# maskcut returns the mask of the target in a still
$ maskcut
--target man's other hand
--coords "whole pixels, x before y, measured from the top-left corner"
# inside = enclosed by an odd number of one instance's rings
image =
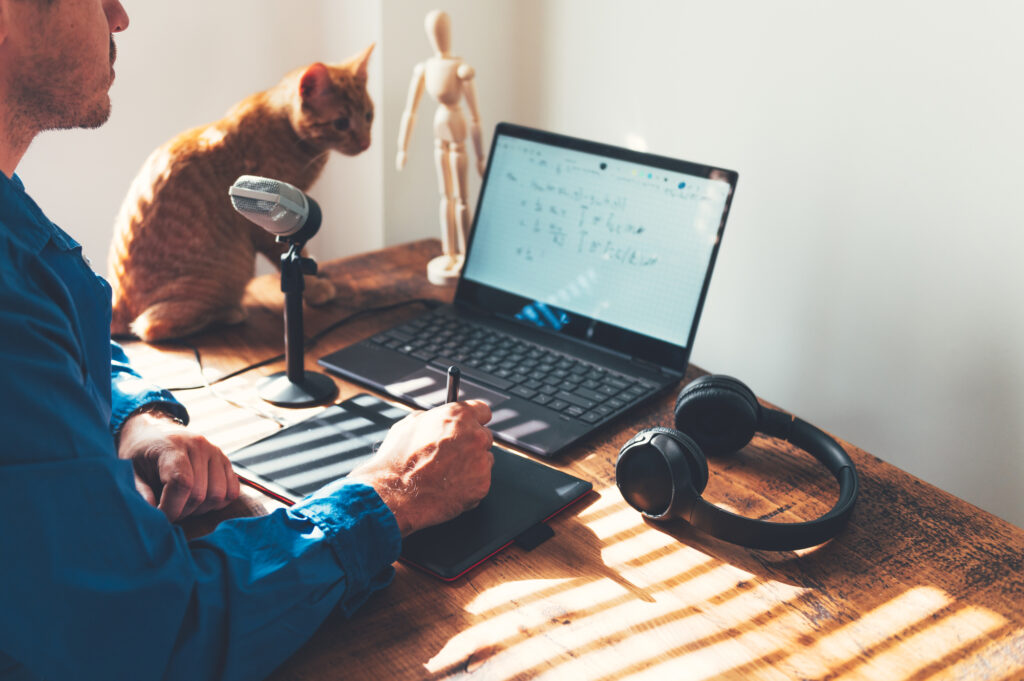
[[[222,508],[236,499],[240,493],[239,483],[228,459],[221,450],[202,436],[188,430],[177,422],[157,412],[145,412],[130,416],[121,429],[118,450],[119,458],[132,461],[136,487],[146,501],[160,510],[173,522],[193,514],[199,514]]]
[[[489,492],[493,457],[490,448],[494,440],[490,430],[484,426],[491,418],[491,409],[483,401],[469,400],[443,405],[430,410],[411,414],[394,425],[373,457],[353,471],[347,478],[372,485],[395,516],[402,535],[406,536],[420,529],[446,521],[476,506]]]

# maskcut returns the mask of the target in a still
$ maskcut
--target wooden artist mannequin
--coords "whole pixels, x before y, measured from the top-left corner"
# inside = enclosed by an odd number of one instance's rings
[[[434,119],[435,155],[440,191],[440,221],[444,254],[430,261],[427,268],[428,279],[433,284],[442,285],[457,279],[463,265],[470,217],[467,205],[467,156],[465,145],[467,122],[460,105],[464,96],[469,113],[468,133],[472,138],[477,160],[477,171],[483,175],[484,163],[479,115],[474,84],[474,70],[460,58],[451,54],[450,19],[446,12],[436,10],[427,14],[425,22],[426,32],[435,52],[433,56],[415,66],[399,133],[396,166],[400,171],[406,163],[409,139],[424,88],[439,104]]]

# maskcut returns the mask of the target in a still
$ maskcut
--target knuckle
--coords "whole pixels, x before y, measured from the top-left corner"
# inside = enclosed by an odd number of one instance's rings
[[[187,448],[187,445],[190,439],[190,434],[180,431],[175,431],[165,434],[167,442],[177,448],[182,449]]]
[[[185,468],[177,467],[168,474],[165,485],[176,488],[192,488],[194,481],[191,471]]]
[[[466,418],[471,412],[469,406],[462,402],[454,402],[444,405],[446,410],[452,419],[456,421],[460,421]]]

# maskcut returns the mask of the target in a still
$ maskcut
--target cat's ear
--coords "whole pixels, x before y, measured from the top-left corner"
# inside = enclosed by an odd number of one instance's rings
[[[9,11],[5,3],[0,3],[0,44],[6,42],[10,29]]]
[[[366,80],[368,72],[368,60],[375,46],[375,43],[371,43],[355,60],[356,70],[355,72],[357,77]]]
[[[331,79],[329,69],[323,63],[317,62],[307,67],[300,78],[299,83],[299,93],[304,104],[315,104],[322,100],[331,89]]]

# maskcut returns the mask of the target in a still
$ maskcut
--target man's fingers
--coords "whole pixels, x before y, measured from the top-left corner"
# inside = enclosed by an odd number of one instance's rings
[[[226,468],[227,488],[227,492],[226,501],[229,503],[239,498],[240,494],[240,483],[237,475],[231,465],[230,461],[225,456],[224,459]]]
[[[200,452],[193,449],[189,454],[193,475],[193,482],[191,491],[182,513],[182,517],[186,517],[192,514],[200,507],[207,496],[209,480],[209,458],[204,452]]]
[[[134,477],[136,489],[144,499],[148,503],[152,506],[156,507],[158,503],[155,493],[149,485],[136,473]]]
[[[212,455],[209,460],[208,471],[208,480],[205,498],[196,509],[195,513],[203,513],[222,508],[226,505],[227,479],[221,457]]]
[[[481,425],[488,423],[491,420],[492,414],[491,410],[487,403],[481,400],[473,399],[463,401],[463,403],[473,411],[473,415]]]
[[[480,438],[482,443],[482,447],[487,450],[491,448],[494,442],[493,434],[491,430],[487,428],[480,428]]]
[[[194,480],[192,467],[187,455],[179,451],[173,454],[167,454],[159,459],[159,477],[163,485],[158,507],[172,522],[181,517],[192,491]]]

